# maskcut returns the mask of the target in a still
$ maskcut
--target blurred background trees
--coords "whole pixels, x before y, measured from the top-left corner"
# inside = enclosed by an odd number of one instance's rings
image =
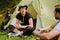
[[[0,25],[2,21],[3,20],[8,9],[9,7],[10,12],[13,13],[15,8],[16,8],[16,5],[22,0],[0,0]]]

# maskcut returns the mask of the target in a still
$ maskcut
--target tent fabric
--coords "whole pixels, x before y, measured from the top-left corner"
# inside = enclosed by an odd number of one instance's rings
[[[60,4],[60,0],[40,0],[41,8],[41,19],[42,25],[43,27],[51,25],[55,23],[56,21],[55,20],[54,13],[54,9],[55,7],[54,6],[58,4]]]
[[[41,20],[40,19],[38,15],[37,14],[37,19],[36,26],[36,30],[38,30],[42,28]]]
[[[54,6],[58,4],[60,4],[60,1],[59,3],[60,0],[22,0],[21,3],[20,1],[16,8],[11,18],[11,19],[5,27],[5,28],[10,24],[13,19],[17,14],[18,13],[19,5],[28,5],[29,8],[28,9],[29,12],[33,13],[33,17],[36,17],[34,15],[38,14],[37,15],[37,24],[40,24],[35,26],[38,28],[41,27],[39,28],[44,27],[45,27],[55,23],[54,12]],[[34,10],[36,12],[31,12]],[[50,2],[50,3],[49,4],[49,2]]]

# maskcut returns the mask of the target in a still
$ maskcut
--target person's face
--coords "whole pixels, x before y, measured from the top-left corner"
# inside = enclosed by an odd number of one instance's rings
[[[26,7],[21,7],[20,9],[20,13],[23,15],[25,15],[26,11]]]
[[[60,14],[58,13],[59,12],[55,13],[55,18],[58,19],[60,18]]]

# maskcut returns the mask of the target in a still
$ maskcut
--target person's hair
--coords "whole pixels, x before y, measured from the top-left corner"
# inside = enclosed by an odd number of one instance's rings
[[[20,6],[18,10],[19,11],[22,7],[26,7],[26,11],[28,7],[29,6],[23,5],[25,6]]]
[[[60,5],[55,5],[55,7],[56,7],[60,6]]]
[[[60,15],[60,8],[55,8],[55,12],[57,13],[57,11]]]

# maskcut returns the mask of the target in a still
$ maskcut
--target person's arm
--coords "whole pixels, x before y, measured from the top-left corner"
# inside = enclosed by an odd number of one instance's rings
[[[54,28],[55,26],[56,25],[51,25],[47,27],[45,27],[40,29],[40,32],[45,32],[43,31],[47,32],[46,31]]]
[[[49,40],[59,35],[60,33],[59,31],[55,30],[51,30],[51,32],[47,33],[40,34],[41,39],[42,38],[45,38]]]
[[[55,37],[60,34],[60,32],[56,30],[52,29],[54,30],[52,30],[48,33],[41,33],[37,31],[34,31],[34,35],[35,35],[43,39],[45,39],[49,40]]]
[[[31,17],[29,20],[29,25],[27,25],[33,27],[33,19]]]

